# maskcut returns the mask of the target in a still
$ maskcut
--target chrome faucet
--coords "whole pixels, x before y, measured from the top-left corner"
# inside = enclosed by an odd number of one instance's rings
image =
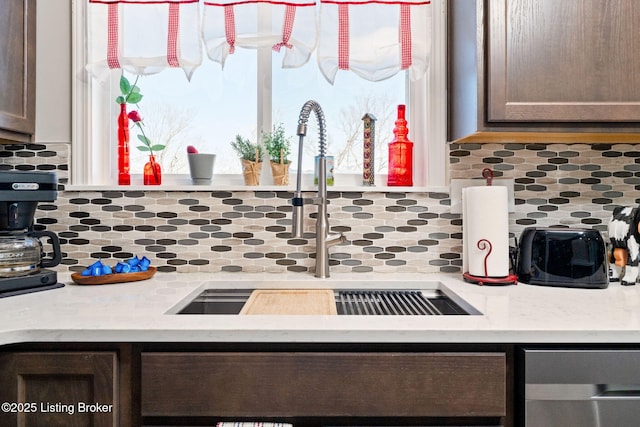
[[[329,227],[327,207],[326,162],[326,129],[324,113],[317,101],[309,100],[302,107],[298,121],[297,134],[299,138],[298,164],[296,188],[292,202],[292,237],[302,237],[304,214],[304,203],[311,203],[318,206],[317,210],[315,242],[316,244],[315,277],[322,278],[329,278],[329,258],[328,247],[347,241],[342,233],[329,235]],[[307,122],[312,111],[314,111],[318,121],[319,136],[318,195],[311,199],[304,199],[301,193],[303,141],[307,131]]]

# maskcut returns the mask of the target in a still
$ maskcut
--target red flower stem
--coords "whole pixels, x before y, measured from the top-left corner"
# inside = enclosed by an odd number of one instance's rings
[[[155,156],[153,155],[151,155],[151,159],[152,167],[153,172],[156,183],[159,183],[160,181],[159,177],[158,177],[156,165]]]
[[[151,154],[153,156],[154,154],[149,143],[148,144],[149,139],[147,138],[145,133],[140,123],[141,122],[135,122],[135,123],[139,128],[143,135],[145,139],[144,144],[146,145],[150,152],[150,156]]]
[[[156,183],[159,182],[159,177],[158,177],[156,168],[155,163],[155,155],[151,148],[150,143],[149,145],[148,140],[140,122],[135,122],[135,123],[139,128],[143,135],[145,139],[144,143],[149,149],[150,154],[151,158],[150,161],[152,165],[152,168],[154,176]]]

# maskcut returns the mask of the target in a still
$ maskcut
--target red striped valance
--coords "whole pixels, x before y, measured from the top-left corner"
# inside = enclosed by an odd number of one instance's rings
[[[203,46],[210,59],[223,65],[230,55],[238,48],[256,48],[267,46],[283,54],[283,67],[292,68],[304,65],[315,50],[320,69],[328,81],[333,82],[338,70],[350,70],[367,79],[374,81],[385,79],[402,70],[410,70],[413,77],[419,77],[427,69],[431,35],[431,19],[430,0],[317,0],[228,0],[88,0],[92,5],[89,11],[91,23],[90,61],[88,68],[96,75],[105,75],[109,69],[123,68],[135,74],[148,74],[158,72],[168,67],[183,68],[188,78],[201,63]],[[260,19],[265,12],[267,7],[270,19]]]

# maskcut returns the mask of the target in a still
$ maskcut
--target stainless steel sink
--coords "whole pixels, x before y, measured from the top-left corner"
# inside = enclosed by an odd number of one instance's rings
[[[337,310],[339,315],[463,315],[470,314],[457,304],[440,290],[345,290],[335,291]]]
[[[441,284],[437,284],[425,289],[335,289],[334,293],[338,315],[480,315],[480,312]],[[179,304],[175,314],[220,315],[238,315],[254,289],[251,288],[235,289],[226,289],[214,288],[204,290],[185,304]]]
[[[242,308],[252,293],[252,289],[206,289],[190,302],[187,306],[180,310],[177,314],[239,314]]]

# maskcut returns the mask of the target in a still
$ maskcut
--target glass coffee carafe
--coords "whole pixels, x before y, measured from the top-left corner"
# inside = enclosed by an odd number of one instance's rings
[[[32,231],[33,218],[37,202],[5,202],[0,204],[0,277],[12,277],[23,276],[39,272],[41,268],[53,267],[59,264],[61,260],[61,251],[58,236],[50,231]],[[46,257],[41,239],[47,239],[53,250],[52,257]]]
[[[0,235],[0,277],[13,277],[26,275],[39,272],[41,268],[46,268],[53,267],[59,264],[61,259],[59,239],[53,232],[45,231],[34,231],[27,234],[17,235]],[[45,257],[41,238],[48,238],[54,251],[52,258]]]

